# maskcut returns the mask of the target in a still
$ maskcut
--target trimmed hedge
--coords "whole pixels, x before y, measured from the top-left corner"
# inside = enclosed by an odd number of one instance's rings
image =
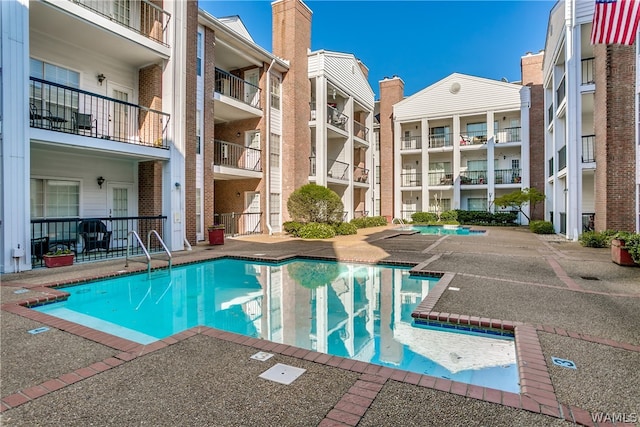
[[[538,234],[554,234],[555,232],[552,223],[548,221],[537,220],[529,222],[529,227],[532,232]]]
[[[612,237],[602,232],[592,231],[588,231],[579,236],[579,241],[580,245],[586,247],[601,248],[610,247],[611,238]]]
[[[316,223],[312,222],[304,225],[298,230],[298,236],[302,238],[309,239],[323,239],[335,237],[336,233],[334,229],[331,225],[323,223]]]
[[[372,217],[366,217],[354,218],[349,222],[354,225],[358,228],[367,228],[372,227],[383,226],[387,225],[387,219],[382,216],[376,216]]]
[[[299,237],[299,231],[302,226],[304,226],[304,224],[300,222],[294,221],[288,221],[283,223],[283,227],[284,231],[296,237]]]
[[[509,226],[514,225],[518,215],[516,212],[499,212],[493,213],[485,211],[477,211],[455,210],[458,222],[464,225],[498,225]]]
[[[353,235],[357,234],[357,228],[354,224],[350,223],[342,222],[341,223],[333,224],[333,225],[336,235]]]

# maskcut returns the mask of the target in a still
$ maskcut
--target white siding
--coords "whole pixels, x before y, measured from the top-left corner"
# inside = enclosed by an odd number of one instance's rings
[[[520,91],[523,86],[454,73],[448,77],[405,99],[394,106],[394,114],[397,120],[401,121],[426,117],[439,117],[450,116],[454,114],[467,114],[477,112],[508,110],[520,110]],[[451,92],[452,85],[459,85],[459,91],[455,94]]]
[[[345,93],[351,95],[359,102],[369,109],[373,110],[374,106],[374,94],[354,55],[322,51],[321,53],[312,53],[309,57],[309,74],[313,75],[324,67],[324,72],[328,79],[336,86]]]
[[[547,32],[547,37],[545,47],[544,64],[543,69],[548,70],[555,58],[559,48],[559,44],[564,38],[564,18],[565,12],[564,5],[564,1],[562,1],[557,3],[551,11]]]
[[[591,0],[577,0],[574,6],[575,10],[576,21],[579,23],[590,22],[593,20],[593,16],[595,8],[595,2]]]

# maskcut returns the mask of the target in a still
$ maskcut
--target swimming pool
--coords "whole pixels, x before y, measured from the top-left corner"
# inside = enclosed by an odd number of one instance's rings
[[[430,225],[409,225],[402,229],[406,230],[410,230],[417,231],[421,234],[428,235],[484,235],[486,230],[471,230],[470,227],[459,226],[457,227],[453,227]]]
[[[408,267],[343,263],[301,259],[275,264],[232,259],[221,259],[145,274],[128,275],[64,288],[70,295],[66,301],[34,307],[39,311],[146,345],[200,324],[245,335],[371,363],[507,391],[519,392],[514,338],[489,336],[485,334],[413,326],[411,314],[437,282],[437,278],[410,275]]]

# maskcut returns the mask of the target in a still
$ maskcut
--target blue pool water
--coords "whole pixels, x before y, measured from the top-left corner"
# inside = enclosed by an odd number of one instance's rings
[[[482,235],[486,232],[483,230],[472,230],[468,227],[461,226],[456,228],[449,228],[441,226],[429,225],[411,225],[407,227],[410,230],[417,231],[421,234],[428,235]]]
[[[276,264],[230,259],[221,259],[146,274],[129,275],[63,288],[71,294],[67,300],[33,309],[146,345],[200,324],[245,335],[353,359],[507,391],[519,392],[514,342],[512,338],[438,328],[414,326],[410,315],[439,279],[409,275],[409,268],[303,260],[297,260]]]

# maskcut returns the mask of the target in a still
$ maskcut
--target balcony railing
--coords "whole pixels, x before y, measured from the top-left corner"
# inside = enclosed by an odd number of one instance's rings
[[[401,211],[401,218],[405,221],[412,221],[412,215],[417,212],[418,212],[417,209],[404,209],[402,210]]]
[[[353,178],[354,182],[368,183],[370,181],[368,180],[369,174],[369,169],[358,166],[355,166],[354,169],[353,174]]]
[[[466,132],[460,135],[461,136],[460,145],[471,145],[486,144],[487,140],[487,133],[484,129],[479,131],[472,131]]]
[[[558,171],[560,171],[566,168],[566,146],[565,144],[558,152]]]
[[[421,137],[419,136],[412,136],[410,137],[402,137],[401,140],[401,150],[411,150],[420,149],[422,148]]]
[[[429,138],[428,144],[428,148],[434,148],[447,147],[452,146],[451,132],[439,134],[431,134],[427,137]]]
[[[477,171],[460,171],[460,181],[461,185],[476,185],[487,184],[486,175],[487,177],[487,171]]]
[[[521,142],[521,127],[508,127],[498,131],[495,137],[495,143],[500,143]]]
[[[261,150],[248,147],[220,140],[214,140],[214,164],[216,165],[229,167],[246,170],[261,172]]]
[[[581,83],[582,85],[593,84],[595,83],[595,63],[594,58],[587,58],[581,60],[581,77],[582,75]]]
[[[349,177],[348,175],[349,165],[348,163],[343,162],[333,159],[328,159],[329,163],[327,167],[327,176],[331,178],[339,180],[348,181]]]
[[[258,109],[261,109],[261,89],[255,85],[218,68],[215,68],[215,92],[232,98]]]
[[[549,177],[553,176],[554,172],[554,158],[550,158],[549,160],[548,158],[548,175]]]
[[[521,169],[499,169],[494,171],[495,183],[496,185],[500,184],[504,184],[521,183]]]
[[[369,129],[369,128],[362,124],[357,121],[353,120],[353,128],[354,136],[363,140],[367,140]]]
[[[585,163],[595,162],[595,135],[586,135],[582,137],[582,162]]]
[[[429,171],[428,176],[429,186],[444,185],[453,185],[453,175],[451,172],[439,171]]]
[[[561,81],[556,90],[556,105],[560,105],[565,98],[566,93],[565,86],[565,78],[564,75]]]
[[[66,86],[31,77],[29,90],[30,106],[30,127],[37,128],[101,139],[167,149],[166,130],[171,115],[141,106]]]
[[[422,185],[422,173],[416,172],[402,172],[401,175],[401,187],[416,187]]]
[[[233,212],[227,213],[214,214],[214,223],[224,225],[225,229],[224,234],[227,236],[233,236],[255,234],[262,233],[262,226],[261,224],[262,212],[256,213],[238,213]]]
[[[327,123],[328,123],[342,130],[346,130],[346,125],[349,119],[349,117],[330,105],[327,105]]]
[[[147,247],[148,232],[155,229],[163,240],[167,216],[139,216],[135,217],[72,218],[71,218],[31,219],[31,248],[32,264],[34,268],[44,266],[43,256],[48,252],[54,252],[58,249],[68,249],[75,253],[75,262],[83,262],[125,257],[128,243],[131,256],[145,255],[137,240],[129,241],[129,231],[136,231]],[[82,233],[81,223],[88,219],[93,222],[97,221],[103,223],[108,231],[99,237],[103,240],[99,246],[87,240],[93,237]],[[163,252],[164,250],[157,238],[152,238],[150,244],[147,249],[150,253]]]
[[[87,0],[69,0],[104,17],[142,35],[163,45],[168,46],[167,39],[168,41],[167,27],[172,16],[152,2],[147,0],[135,0],[125,3],[129,6],[123,6],[125,2]]]

